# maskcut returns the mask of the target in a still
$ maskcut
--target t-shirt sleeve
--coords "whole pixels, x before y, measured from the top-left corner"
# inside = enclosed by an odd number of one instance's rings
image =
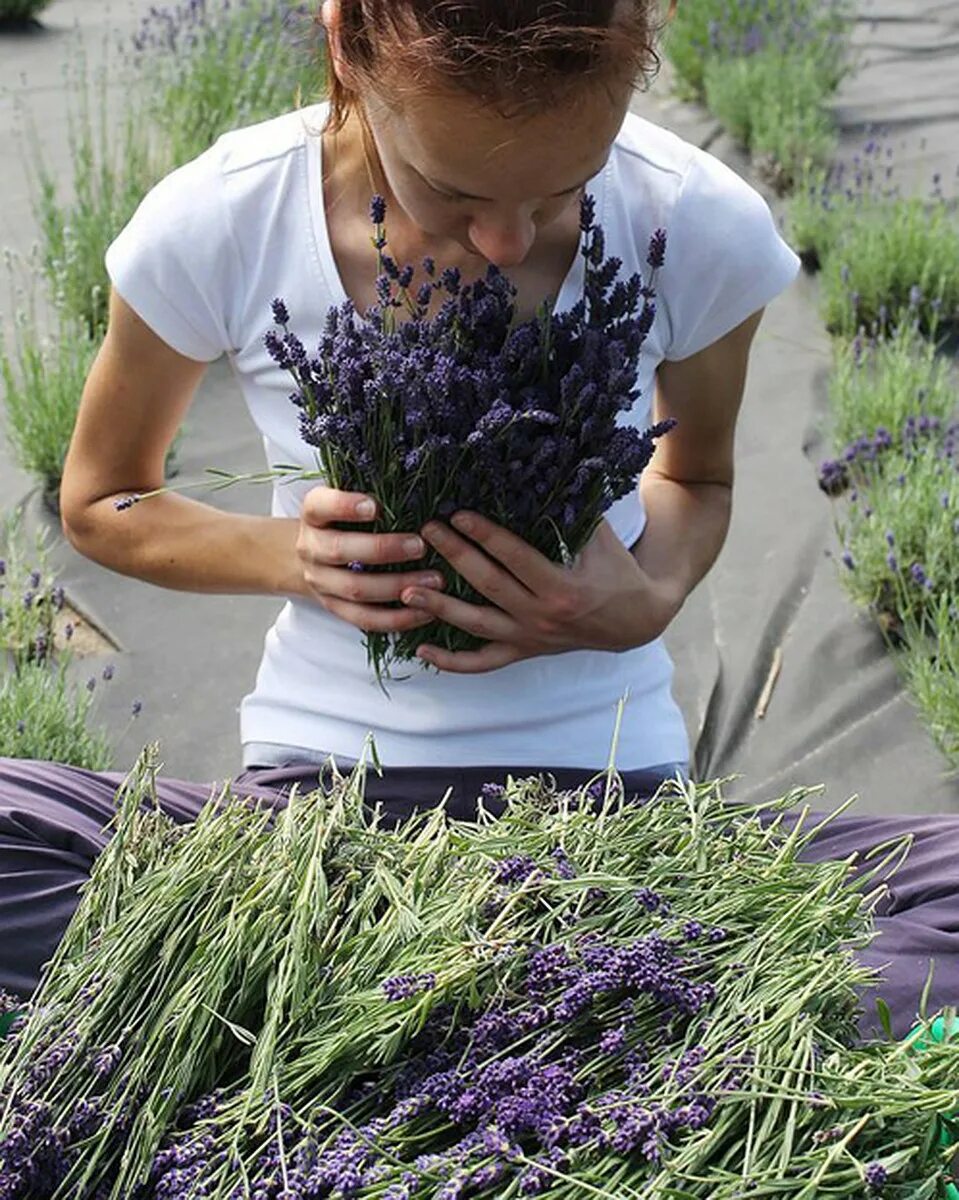
[[[217,145],[173,172],[149,190],[133,216],[106,251],[106,270],[117,293],[162,340],[184,357],[210,363],[232,348],[229,330],[232,299],[240,295],[239,260],[226,205],[224,179]]]
[[[759,193],[716,157],[698,150],[686,172],[667,237],[666,263],[659,273],[658,289],[661,306],[666,309],[670,333],[665,359],[682,360],[713,344],[771,301],[795,280],[801,262],[779,233],[768,205]]]

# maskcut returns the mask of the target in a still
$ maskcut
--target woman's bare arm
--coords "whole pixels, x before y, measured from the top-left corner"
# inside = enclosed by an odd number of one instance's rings
[[[658,442],[653,461],[640,478],[640,489],[647,517],[645,532],[632,548],[634,557],[651,578],[670,586],[677,613],[686,598],[713,565],[725,541],[731,517],[735,431],[746,380],[750,348],[763,316],[761,310],[714,344],[685,360],[660,364],[653,411],[654,421],[675,417],[678,425]]]
[[[79,552],[116,571],[178,590],[215,593],[306,594],[307,589],[295,550],[299,524],[298,520],[224,513],[207,504],[168,492],[123,511],[116,511],[117,499],[163,486],[165,456],[207,366],[172,351],[116,293],[112,295],[108,333],[86,382],[61,484],[61,520],[66,537]]]

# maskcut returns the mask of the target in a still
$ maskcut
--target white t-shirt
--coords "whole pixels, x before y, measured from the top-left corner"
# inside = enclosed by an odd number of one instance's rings
[[[309,600],[292,598],[267,634],[257,681],[241,707],[241,741],[297,746],[357,757],[370,731],[385,766],[487,765],[601,767],[607,762],[618,702],[629,693],[616,752],[621,770],[689,759],[685,722],[671,694],[672,664],[661,639],[626,653],[579,651],[530,659],[481,675],[436,674],[411,663],[409,678],[388,684],[386,695],[368,669],[361,632]],[[222,136],[212,148],[156,184],[107,253],[106,265],[117,292],[163,341],[185,357],[209,362],[226,353],[264,444],[267,462],[315,466],[312,449],[299,438],[297,412],[289,398],[293,380],[269,358],[262,337],[272,327],[271,300],[280,295],[291,313],[291,326],[308,346],[317,343],[326,312],[346,299],[332,253],[323,206],[321,137],[327,107],[318,105]],[[625,278],[638,270],[645,279],[649,237],[659,227],[668,232],[665,266],[658,274],[658,313],[642,352],[639,400],[624,419],[642,428],[649,424],[655,371],[662,359],[683,360],[715,342],[784,290],[797,275],[799,260],[781,238],[765,200],[722,162],[668,132],[630,113],[604,168],[590,183],[609,253],[621,257]],[[614,504],[606,518],[626,546],[636,542],[645,524],[638,491]],[[273,489],[273,515],[296,517],[309,484],[278,483]],[[578,254],[556,302],[557,312],[570,308],[581,295],[583,262]]]

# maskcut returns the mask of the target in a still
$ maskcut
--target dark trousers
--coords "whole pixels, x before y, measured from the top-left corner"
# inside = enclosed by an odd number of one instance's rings
[[[115,793],[124,776],[35,761],[0,758],[0,988],[28,998],[37,984],[42,964],[50,959],[76,907],[78,890],[107,841],[104,829],[115,812]],[[889,1006],[896,1035],[904,1037],[914,1022],[931,959],[935,964],[929,1011],[959,1000],[959,816],[842,816],[834,819],[803,852],[810,861],[846,858],[911,833],[915,842],[876,910],[877,939],[859,956],[867,965],[882,969],[882,983],[877,990]],[[455,819],[472,819],[482,784],[504,781],[508,768],[385,768],[382,776],[369,771],[365,791],[368,803],[380,806],[387,824],[401,821],[413,811],[443,803]],[[281,805],[285,793],[295,782],[303,791],[316,787],[319,767],[295,765],[281,767],[244,770],[232,783],[233,792]],[[203,784],[160,778],[157,797],[163,809],[177,821],[191,821],[222,782]],[[622,774],[626,794],[648,799],[677,768],[673,765]],[[519,778],[541,773],[551,775],[560,789],[579,788],[592,773],[570,769],[522,767],[510,769]],[[881,1035],[872,994],[864,996],[863,1036]]]

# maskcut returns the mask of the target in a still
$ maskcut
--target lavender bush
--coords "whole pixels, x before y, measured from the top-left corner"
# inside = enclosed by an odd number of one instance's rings
[[[959,223],[956,203],[939,199],[930,205],[917,196],[882,204],[870,217],[845,225],[822,263],[822,312],[829,330],[852,337],[861,327],[889,329],[903,320],[915,321],[929,337],[959,322]]]
[[[302,438],[313,447],[330,486],[372,493],[384,517],[371,528],[393,531],[416,530],[431,518],[469,506],[514,531],[553,561],[570,563],[592,535],[607,508],[634,488],[659,439],[674,423],[665,421],[643,432],[617,423],[635,402],[639,352],[655,318],[655,274],[665,259],[666,233],[657,230],[648,249],[649,278],[618,279],[621,261],[605,255],[603,231],[594,224],[594,199],[584,198],[581,217],[584,296],[569,312],[554,315],[546,303],[534,319],[514,324],[514,287],[494,265],[475,283],[465,286],[457,269],[438,272],[432,260],[423,261],[423,280],[413,292],[414,268],[400,268],[386,252],[385,203],[377,196],[371,210],[381,271],[377,281],[378,303],[360,321],[349,303],[329,314],[319,347],[310,352],[290,329],[291,317],[281,299],[273,302],[274,319],[283,331],[265,336],[269,353],[295,380]],[[415,661],[415,648],[428,639],[452,649],[474,648],[481,640],[438,622],[409,635],[369,634],[365,645],[379,678],[394,662]],[[450,594],[482,603],[482,599],[459,576],[451,581]],[[441,570],[446,564],[432,551],[424,564]],[[429,315],[434,295],[441,301],[435,315]]]
[[[902,195],[901,183],[897,176],[895,148],[884,134],[871,131],[863,146],[847,161],[841,160],[826,167],[809,165],[803,172],[789,203],[787,214],[787,230],[791,243],[810,269],[817,269],[833,250],[843,231],[852,223],[874,218]]]
[[[77,678],[68,649],[73,628],[61,621],[66,596],[49,565],[44,539],[38,539],[32,553],[28,552],[18,518],[14,516],[0,531],[0,756],[26,758],[60,762],[93,770],[106,770],[112,765],[112,746],[104,730],[95,728],[91,715],[101,684],[112,678],[113,667],[109,664],[98,672]]]
[[[174,5],[151,7],[126,52],[149,98],[150,114],[169,145],[173,166],[188,162],[210,146],[221,133],[285,113],[320,90],[323,82],[309,6],[298,2],[273,3],[268,0],[188,0]]]
[[[0,336],[0,380],[6,417],[5,430],[16,462],[40,480],[47,505],[57,512],[60,482],[83,388],[99,346],[85,326],[61,310],[57,314],[55,336],[42,339],[35,316],[24,308],[15,313],[13,345],[10,350]]]
[[[924,418],[936,418],[944,426],[956,411],[955,381],[948,358],[939,351],[935,342],[923,337],[914,321],[905,321],[888,331],[884,328],[858,334],[851,339],[836,338],[833,343],[833,369],[829,384],[829,434],[834,446],[845,449],[856,443],[864,430],[902,430]],[[883,327],[888,318],[882,312]]]
[[[698,0],[696,4],[679,5],[664,37],[664,47],[676,74],[678,88],[687,99],[703,99],[706,95],[706,69],[716,59],[746,58],[772,49],[818,63],[824,96],[836,90],[846,70],[845,34],[849,16],[849,5],[845,0],[714,0]]]
[[[836,145],[835,123],[825,104],[832,89],[817,56],[799,54],[793,45],[787,52],[773,45],[747,55],[717,54],[706,63],[703,81],[706,105],[739,143],[751,152],[756,171],[780,193],[791,191],[809,168],[827,162]]]
[[[853,886],[847,863],[800,861],[809,830],[784,831],[777,817],[801,792],[755,809],[726,804],[716,785],[669,786],[649,805],[626,804],[613,771],[576,793],[559,793],[536,777],[486,789],[503,816],[469,825],[449,824],[439,809],[387,834],[363,805],[363,763],[344,779],[331,768],[319,789],[277,813],[241,799],[215,796],[194,825],[176,826],[154,804],[155,749],[120,796],[115,832],[25,1019],[0,1050],[0,1172],[5,1200],[322,1200],[419,1200],[473,1196],[734,1197],[746,1192],[787,1197],[937,1196],[946,1174],[936,1115],[955,1109],[958,1046],[944,1042],[917,1057],[896,1043],[854,1044],[858,989],[872,978],[851,953],[870,939],[867,873]]]
[[[42,139],[31,118],[28,128],[30,153],[26,161],[33,189],[33,209],[41,234],[41,263],[53,304],[71,320],[85,328],[90,338],[98,342],[106,326],[109,298],[109,280],[104,263],[105,250],[130,219],[146,192],[171,167],[164,147],[151,135],[149,123],[137,104],[126,104],[119,122],[113,123],[108,71],[101,71],[93,81],[89,77],[83,54],[65,70],[72,177],[65,196],[60,176],[45,161]]]
[[[959,761],[959,745],[954,718],[959,710],[958,676],[950,670],[956,660],[959,582],[959,552],[955,549],[959,527],[959,423],[925,412],[908,416],[894,428],[881,427],[850,442],[839,458],[824,463],[819,474],[822,487],[837,498],[836,520],[843,585],[856,604],[872,615],[896,652],[900,667],[941,749],[954,762]]]

